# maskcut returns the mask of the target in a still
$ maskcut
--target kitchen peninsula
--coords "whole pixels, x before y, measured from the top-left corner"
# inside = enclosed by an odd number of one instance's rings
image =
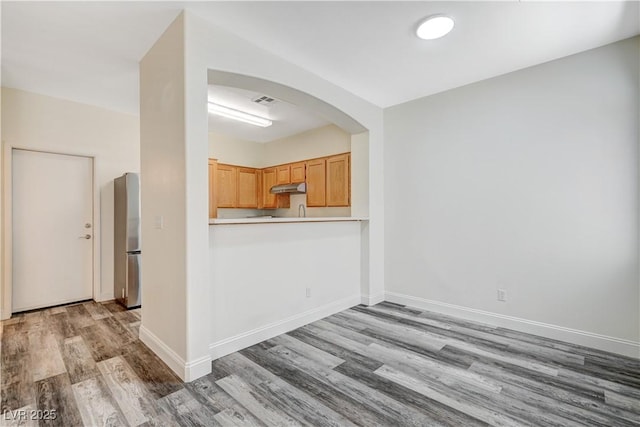
[[[210,278],[214,292],[210,297],[213,341],[210,346],[211,357],[217,358],[361,303],[361,288],[366,280],[368,267],[367,240],[369,223],[366,217],[352,217],[357,213],[366,212],[362,207],[366,202],[368,168],[362,166],[367,155],[366,145],[334,126],[328,126],[280,141],[259,145],[211,134],[210,157],[218,160],[209,162],[211,197],[209,227]],[[269,190],[276,185],[306,183],[306,192],[273,194]]]
[[[362,237],[368,234],[369,221],[349,217],[327,218],[261,218],[213,219],[209,229],[209,251],[210,279],[214,285],[210,297],[213,340],[210,347],[211,358],[218,358],[361,303],[361,288],[367,276],[368,259]]]

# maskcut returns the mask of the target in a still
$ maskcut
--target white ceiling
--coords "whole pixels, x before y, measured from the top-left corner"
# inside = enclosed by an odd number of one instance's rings
[[[214,8],[209,5],[194,5],[190,7],[216,24],[249,40],[260,47],[282,56],[380,107],[386,107],[545,62],[640,34],[639,2],[539,2],[535,1],[469,2],[361,2],[244,3],[220,3]],[[422,41],[415,36],[415,29],[423,18],[439,12],[454,17],[456,25],[452,32],[441,40]]]
[[[11,2],[1,1],[2,24],[1,69],[2,86],[15,88],[134,114],[138,114],[138,62],[179,13],[180,8],[167,5],[160,7],[152,3],[54,2]]]
[[[187,8],[213,23],[289,60],[311,71],[380,107],[385,107],[572,54],[640,34],[639,2],[539,2],[535,1],[485,2],[365,2],[144,2],[140,3],[114,2],[10,2],[2,1],[2,84],[7,86],[133,113],[138,111],[138,61],[182,8]],[[421,19],[435,13],[447,13],[455,19],[456,25],[452,33],[437,41],[421,41],[414,36],[415,27]]]
[[[209,130],[237,138],[257,142],[264,143],[330,124],[326,120],[289,103],[280,100],[276,100],[268,105],[258,104],[252,101],[256,98],[265,95],[270,97],[270,94],[254,92],[243,89],[214,85],[210,85],[208,89],[208,99],[212,102],[272,120],[273,124],[268,127],[264,128],[240,122],[215,115],[209,113]]]

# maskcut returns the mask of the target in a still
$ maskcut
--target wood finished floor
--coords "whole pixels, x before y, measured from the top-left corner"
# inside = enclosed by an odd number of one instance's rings
[[[212,374],[185,385],[137,338],[140,321],[139,310],[125,311],[114,303],[100,304],[92,302],[28,313],[0,323],[1,349],[1,411],[56,409],[59,417],[39,424],[67,426],[117,426],[121,425],[170,426],[301,425],[322,426],[469,426],[486,425],[509,426],[640,426],[640,361],[582,347],[386,303],[370,307],[358,306],[215,361]],[[6,414],[0,425],[37,425],[37,421],[17,423]]]

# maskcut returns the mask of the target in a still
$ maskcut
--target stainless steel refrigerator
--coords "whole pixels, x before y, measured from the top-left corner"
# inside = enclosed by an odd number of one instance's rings
[[[141,303],[141,279],[140,272],[141,250],[140,238],[141,234],[140,207],[140,182],[139,175],[135,173],[126,173],[114,180],[114,289],[114,296],[118,302],[128,308],[140,307]]]

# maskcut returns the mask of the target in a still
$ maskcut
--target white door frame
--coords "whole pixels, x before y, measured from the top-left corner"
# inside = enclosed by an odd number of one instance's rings
[[[2,283],[0,287],[2,303],[0,305],[0,320],[10,319],[12,311],[12,294],[13,282],[12,259],[13,246],[12,207],[12,173],[13,149],[27,151],[89,158],[92,163],[92,208],[93,234],[94,238],[92,243],[93,267],[92,287],[94,300],[100,297],[100,239],[100,214],[99,203],[96,172],[96,155],[76,152],[72,153],[54,151],[18,146],[5,142],[3,146],[2,172],[3,184],[2,223],[2,260],[3,268]]]

